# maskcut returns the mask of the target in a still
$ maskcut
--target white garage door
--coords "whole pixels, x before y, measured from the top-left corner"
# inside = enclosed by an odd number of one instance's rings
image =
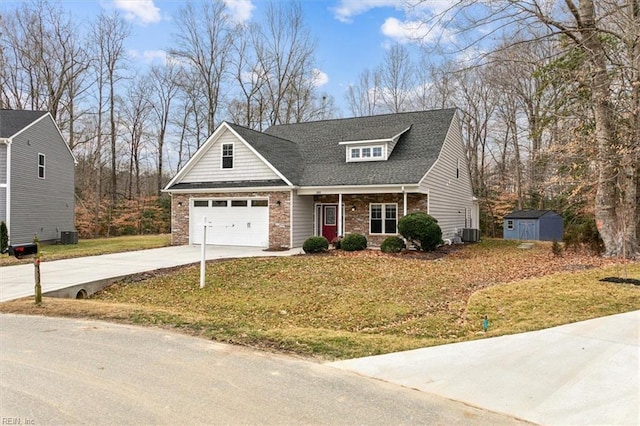
[[[269,223],[268,200],[264,199],[201,199],[192,201],[190,217],[190,232],[192,244],[202,244],[204,231],[203,223],[205,218],[210,225],[207,229],[206,243],[217,245],[252,246],[263,247],[268,247]]]

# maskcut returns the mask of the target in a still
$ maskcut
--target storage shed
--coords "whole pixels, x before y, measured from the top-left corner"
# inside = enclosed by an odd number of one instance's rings
[[[551,210],[517,210],[504,217],[503,230],[503,239],[520,240],[562,241],[563,235],[563,217]]]

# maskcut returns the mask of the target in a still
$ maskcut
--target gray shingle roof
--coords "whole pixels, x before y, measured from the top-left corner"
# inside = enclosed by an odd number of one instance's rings
[[[10,138],[23,129],[47,113],[46,111],[13,110],[0,109],[0,138]]]
[[[517,210],[504,216],[505,219],[537,219],[548,214],[551,215],[558,215],[554,211],[548,210]]]
[[[455,109],[436,110],[330,120],[294,124],[274,125],[264,132],[280,140],[294,141],[299,149],[292,154],[285,154],[285,150],[279,149],[290,146],[281,141],[272,154],[273,158],[291,155],[291,158],[280,158],[281,162],[299,161],[300,166],[295,165],[292,177],[299,173],[299,180],[289,177],[286,171],[271,163],[295,184],[307,186],[360,185],[389,184],[414,184],[420,181],[437,159],[455,114]],[[395,135],[410,126],[410,130],[402,135],[387,161],[357,162],[346,162],[346,148],[338,142],[361,140],[384,139]],[[259,139],[265,145],[256,150],[267,149],[267,139]]]

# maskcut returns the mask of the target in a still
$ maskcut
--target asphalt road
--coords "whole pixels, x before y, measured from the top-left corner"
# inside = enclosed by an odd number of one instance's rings
[[[68,424],[432,424],[500,425],[521,423],[515,419],[436,396],[302,359],[254,351],[161,330],[91,321],[0,314],[0,423],[28,425]]]

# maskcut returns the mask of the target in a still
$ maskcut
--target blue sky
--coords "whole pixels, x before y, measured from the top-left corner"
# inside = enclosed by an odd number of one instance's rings
[[[417,8],[406,7],[407,0],[301,0],[305,21],[317,43],[316,55],[318,68],[321,72],[320,90],[328,93],[334,97],[337,105],[343,104],[345,91],[349,84],[356,82],[359,74],[366,68],[373,69],[381,63],[386,48],[395,42],[417,45],[411,38],[424,29],[412,24],[420,14],[428,14],[445,9],[452,2],[445,0],[426,0]],[[132,24],[132,33],[127,46],[136,68],[162,59],[164,50],[171,44],[171,34],[175,32],[174,17],[184,2],[180,0],[61,0],[61,5],[80,19],[92,20],[103,10],[109,12],[117,10]],[[224,0],[236,21],[261,20],[268,0]],[[2,1],[5,7],[10,9],[21,1]],[[439,32],[434,30],[427,38]]]

